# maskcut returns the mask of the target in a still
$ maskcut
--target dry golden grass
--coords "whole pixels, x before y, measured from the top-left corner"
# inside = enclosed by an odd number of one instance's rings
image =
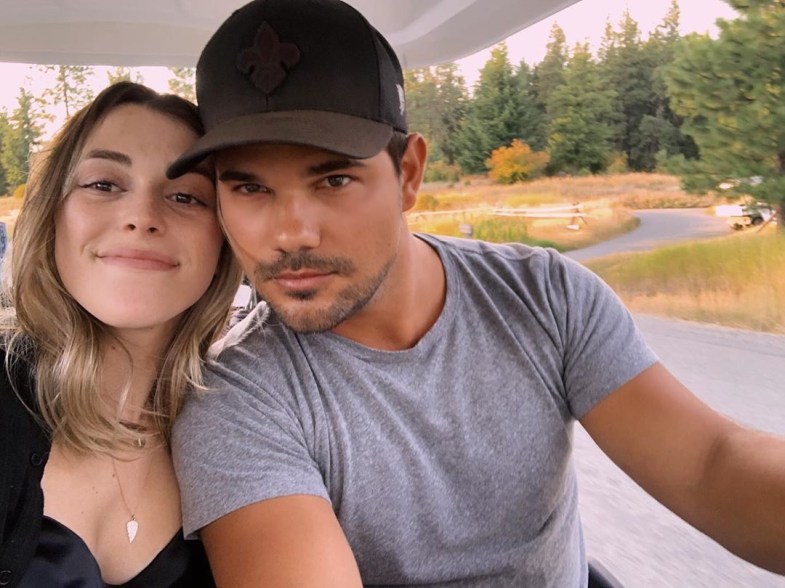
[[[0,197],[0,222],[5,222],[9,235],[13,233],[13,228],[15,224],[16,217],[22,204],[22,200],[10,196],[5,197]]]
[[[440,206],[429,210],[445,210],[469,207],[483,202],[491,206],[531,206],[539,204],[586,202],[599,199],[613,200],[617,206],[635,209],[649,208],[706,207],[716,204],[716,197],[709,195],[695,195],[684,192],[680,187],[678,177],[662,174],[631,173],[615,175],[553,178],[544,178],[528,182],[506,186],[494,185],[484,178],[472,177],[464,182],[449,186],[442,184],[424,185],[420,193],[437,200]]]
[[[473,178],[471,185],[457,185],[449,188],[430,185],[420,193],[417,204],[408,216],[410,227],[415,231],[454,236],[460,236],[460,225],[466,223],[481,227],[482,238],[493,241],[512,241],[552,246],[562,251],[586,247],[632,230],[638,223],[627,207],[619,205],[619,194],[623,192],[636,195],[643,191],[647,194],[661,194],[661,200],[671,202],[679,181],[670,176],[639,174],[628,174],[621,176],[610,176],[579,178],[554,178],[506,186],[495,185]],[[532,208],[570,205],[580,201],[582,211],[587,215],[585,223],[578,223],[579,230],[572,230],[567,227],[575,224],[571,217],[546,219],[521,218],[503,220],[489,215],[489,209],[496,207],[513,208]]]
[[[760,234],[752,231],[712,240],[673,246],[651,252],[614,256],[590,262],[589,266],[606,280],[632,310],[686,319],[785,334],[785,236],[778,234],[773,226]]]

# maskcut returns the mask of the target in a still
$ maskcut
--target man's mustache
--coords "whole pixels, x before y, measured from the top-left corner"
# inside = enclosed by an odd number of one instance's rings
[[[268,264],[261,262],[257,263],[254,273],[257,278],[264,280],[272,279],[284,271],[298,271],[304,269],[316,270],[325,273],[350,274],[354,269],[354,264],[348,259],[340,257],[322,257],[307,251],[301,251],[293,253],[283,252],[276,261]]]

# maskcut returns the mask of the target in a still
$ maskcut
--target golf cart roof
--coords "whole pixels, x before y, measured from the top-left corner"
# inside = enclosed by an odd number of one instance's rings
[[[244,4],[246,0],[3,0],[0,28],[0,61],[50,64],[148,66],[193,66],[202,48],[214,30],[233,10]],[[487,47],[574,3],[579,0],[347,0],[366,16],[391,42],[406,69],[455,60]]]

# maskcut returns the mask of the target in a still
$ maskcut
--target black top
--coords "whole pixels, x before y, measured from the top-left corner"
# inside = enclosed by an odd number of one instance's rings
[[[33,388],[28,366],[24,361],[14,359],[11,363],[11,374],[5,368],[5,350],[0,348],[0,586],[17,586],[37,546],[43,512],[43,492],[40,484],[50,447],[50,442],[44,430],[25,406],[34,407]]]
[[[44,516],[37,549],[20,583],[19,588],[39,588],[45,586],[63,586],[83,588],[113,588],[102,580],[100,568],[89,548],[79,536],[66,526],[52,518]],[[210,588],[214,586],[204,550],[200,541],[186,541],[179,531],[146,568],[130,580],[114,588],[147,588],[154,586],[164,588]]]
[[[0,587],[19,587],[24,577],[28,586],[45,586],[104,587],[99,571],[94,579],[98,584],[87,583],[67,584],[60,575],[66,568],[58,568],[56,575],[47,577],[58,580],[30,583],[27,575],[28,569],[41,569],[41,554],[65,539],[66,550],[73,556],[83,563],[78,566],[83,574],[90,566],[85,564],[84,552],[80,555],[79,542],[97,570],[97,564],[84,543],[66,527],[54,528],[58,523],[43,518],[43,493],[41,481],[51,445],[51,441],[42,425],[33,415],[36,405],[33,392],[33,381],[28,363],[16,359],[12,361],[10,374],[5,368],[5,350],[0,347]],[[140,574],[124,586],[128,588],[144,587],[214,586],[205,555],[199,541],[184,541],[179,533]],[[159,572],[174,580],[170,582],[163,581],[157,576]],[[183,577],[182,585],[177,577]]]

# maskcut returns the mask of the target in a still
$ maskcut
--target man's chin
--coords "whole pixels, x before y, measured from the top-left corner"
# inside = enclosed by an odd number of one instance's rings
[[[303,334],[309,334],[325,332],[334,328],[346,318],[340,313],[330,312],[330,309],[320,308],[313,299],[315,295],[309,298],[289,296],[289,302],[283,304],[273,301],[267,302],[278,321],[293,331]]]

